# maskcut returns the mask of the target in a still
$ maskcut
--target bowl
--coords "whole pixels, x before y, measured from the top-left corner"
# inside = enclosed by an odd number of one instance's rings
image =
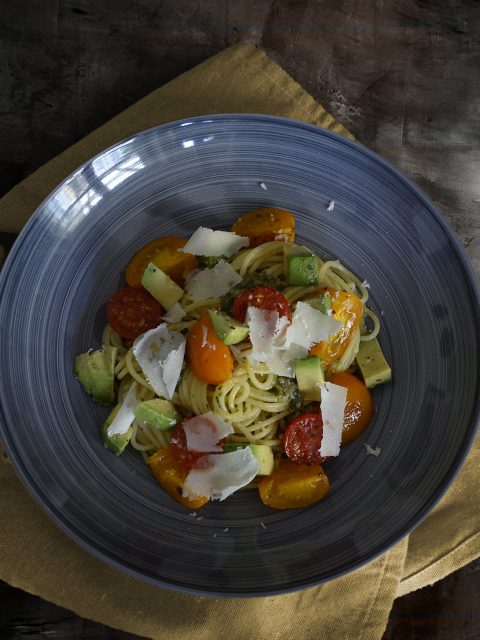
[[[1,436],[18,475],[37,502],[68,535],[99,558],[136,577],[172,589],[219,596],[251,596],[275,594],[315,585],[347,573],[381,554],[419,524],[443,494],[468,453],[478,419],[479,301],[478,283],[459,242],[428,198],[411,182],[373,152],[332,132],[291,120],[255,115],[216,115],[171,123],[139,133],[97,155],[64,180],[38,208],[14,245],[0,277],[0,360]],[[200,225],[226,230],[241,213],[269,205],[291,210],[297,218],[297,239],[323,256],[335,257],[370,284],[372,305],[382,321],[380,341],[393,370],[393,383],[374,389],[376,415],[366,431],[325,467],[333,487],[326,500],[302,510],[275,511],[262,504],[256,491],[240,491],[224,502],[211,503],[195,514],[174,503],[155,480],[139,455],[132,450],[117,458],[103,447],[99,429],[108,410],[93,404],[72,374],[75,354],[99,346],[105,319],[105,302],[121,284],[124,269],[135,252],[153,238],[169,233],[187,237]],[[365,444],[380,448],[380,456],[367,455]]]

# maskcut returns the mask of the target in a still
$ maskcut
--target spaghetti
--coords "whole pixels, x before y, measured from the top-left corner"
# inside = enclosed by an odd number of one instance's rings
[[[177,428],[192,416],[215,415],[231,432],[226,441],[229,447],[259,447],[268,450],[276,471],[282,466],[287,479],[298,472],[311,497],[275,497],[275,472],[259,482],[260,494],[264,503],[277,508],[303,506],[322,498],[328,489],[328,480],[318,465],[322,427],[318,404],[301,388],[299,375],[294,365],[299,359],[318,361],[323,385],[350,387],[363,412],[356,413],[353,426],[346,423],[352,440],[368,422],[374,407],[369,392],[360,380],[352,376],[362,344],[373,344],[380,330],[380,319],[369,306],[369,286],[336,260],[322,260],[304,247],[293,246],[294,222],[292,214],[276,209],[266,209],[244,215],[233,226],[243,235],[225,234],[241,245],[250,242],[250,247],[228,252],[228,257],[206,252],[203,262],[212,272],[201,274],[204,282],[212,277],[217,266],[232,284],[219,290],[207,285],[205,296],[190,286],[198,261],[192,253],[181,253],[185,240],[173,237],[161,238],[149,244],[134,257],[126,272],[128,287],[118,291],[107,304],[107,323],[102,336],[102,355],[111,354],[117,404],[109,419],[113,420],[126,404],[134,402],[145,406],[160,401],[170,406],[176,421],[159,427],[154,422],[132,416],[124,431],[128,437],[116,453],[121,453],[128,443],[142,455],[166,490],[185,506],[201,506],[205,503],[179,497],[184,477],[182,464],[195,465],[198,454],[182,450]],[[138,341],[151,330],[161,332],[186,350],[185,361],[177,361],[176,373],[167,395],[163,395],[138,350]],[[304,314],[306,341],[301,329],[290,353],[284,333],[278,352],[291,360],[272,362],[266,352],[258,351],[258,341],[266,325],[254,337],[255,319],[277,318],[274,333],[287,326],[293,329],[297,311]],[[165,307],[177,311],[161,325],[162,299],[153,292],[153,298],[141,287],[148,270],[159,273],[175,297]],[[221,310],[242,333],[228,341],[211,322]],[[289,255],[306,255],[310,274],[293,275]],[[286,456],[296,463],[314,464],[307,469],[298,464],[293,471],[281,462]],[[331,328],[317,340],[311,338],[322,324]],[[196,359],[204,348],[209,350],[212,360]],[[157,465],[169,465],[167,476],[156,470]],[[225,233],[200,228],[204,235]],[[176,451],[181,457],[172,463],[170,452]],[[257,317],[249,311],[252,307],[262,311]],[[173,279],[187,287],[181,289],[168,275],[168,268]],[[309,326],[307,318],[312,319],[317,328]],[[137,306],[145,312],[136,314]]]

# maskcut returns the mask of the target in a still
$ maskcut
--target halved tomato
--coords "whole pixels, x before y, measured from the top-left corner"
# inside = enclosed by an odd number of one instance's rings
[[[132,287],[120,288],[107,302],[107,321],[111,326],[121,337],[129,340],[133,340],[146,331],[155,327],[160,323],[163,309],[159,303],[145,290]]]
[[[248,306],[252,306],[261,309],[278,312],[279,316],[286,316],[291,322],[292,314],[291,309],[288,301],[282,293],[273,287],[269,286],[258,286],[251,289],[244,291],[238,295],[233,304],[232,311],[232,316],[238,321],[244,323]]]
[[[338,360],[343,355],[350,343],[361,322],[363,314],[363,306],[361,300],[354,294],[329,288],[327,289],[322,289],[321,292],[329,291],[331,299],[332,317],[342,323],[342,327],[332,336],[328,340],[319,342],[311,347],[308,355],[316,355],[322,358],[324,365],[328,365]]]
[[[146,245],[133,257],[126,270],[125,274],[128,285],[134,287],[140,287],[143,274],[149,262],[153,262],[157,267],[163,271],[180,286],[184,287],[185,276],[198,267],[198,260],[191,254],[177,251],[188,242],[183,238],[174,236],[165,236],[154,240]]]

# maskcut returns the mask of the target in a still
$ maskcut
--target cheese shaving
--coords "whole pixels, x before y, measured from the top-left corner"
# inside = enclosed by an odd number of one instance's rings
[[[134,341],[133,353],[147,380],[157,395],[171,400],[179,378],[184,358],[186,342],[185,337],[178,331],[169,332],[167,325],[163,323],[154,329],[148,331]]]
[[[230,257],[242,249],[249,246],[249,238],[238,235],[232,232],[214,230],[200,226],[193,234],[185,245],[177,251],[203,256],[223,256]]]
[[[187,449],[191,451],[204,452],[223,452],[223,447],[217,443],[221,440],[234,432],[232,427],[212,412],[210,412],[185,420],[182,424],[186,437]]]
[[[287,330],[285,339],[286,347],[293,343],[303,347],[307,350],[312,346],[334,334],[341,328],[342,323],[326,315],[315,309],[308,304],[303,302],[297,302],[291,325]]]
[[[364,442],[364,446],[366,447],[366,454],[368,455],[372,455],[376,457],[377,457],[380,455],[381,451],[380,447],[372,448],[369,444],[365,443]]]
[[[207,497],[212,500],[223,500],[236,491],[250,483],[259,471],[259,462],[248,446],[229,453],[205,455],[200,458],[191,469],[185,480],[183,488],[183,496],[192,499],[202,496]]]
[[[185,312],[182,306],[177,302],[171,307],[165,315],[161,317],[166,323],[176,323],[181,321],[185,315]]]
[[[342,324],[314,309],[307,304],[298,301],[291,325],[285,316],[280,317],[277,312],[250,307],[247,310],[246,323],[249,327],[252,350],[250,359],[268,363],[270,370],[278,375],[288,377],[294,377],[293,360],[306,356],[311,346],[337,332]]]
[[[242,280],[241,276],[235,271],[231,265],[223,260],[221,260],[212,268],[199,271],[187,278],[186,290],[195,302],[213,298],[219,297],[230,291],[231,288]]]
[[[107,433],[108,437],[123,434],[127,432],[135,418],[134,410],[138,403],[136,396],[136,384],[132,384],[128,390],[119,410],[108,428]]]
[[[321,457],[338,456],[340,452],[341,439],[344,421],[344,416],[347,394],[347,388],[328,382],[327,381],[321,391],[321,403],[320,407],[323,423],[323,434],[320,449]]]

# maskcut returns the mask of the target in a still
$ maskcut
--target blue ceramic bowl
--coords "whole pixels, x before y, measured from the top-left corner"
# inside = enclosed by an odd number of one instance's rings
[[[466,457],[478,417],[479,324],[478,285],[458,240],[427,197],[393,167],[362,146],[327,131],[290,120],[261,116],[223,115],[172,123],[143,132],[106,150],[69,176],[36,211],[14,246],[0,278],[0,359],[1,435],[16,470],[35,499],[64,531],[101,559],[133,575],[160,585],[197,593],[246,596],[278,593],[317,584],[348,572],[382,553],[421,521],[443,493]],[[382,319],[380,341],[393,369],[393,383],[375,390],[376,415],[366,432],[326,466],[333,489],[323,502],[299,511],[274,511],[263,505],[255,491],[240,492],[224,502],[206,505],[199,520],[168,498],[134,450],[118,458],[103,448],[99,430],[106,412],[87,397],[72,373],[75,354],[99,345],[105,320],[105,302],[120,285],[124,268],[137,250],[153,238],[166,234],[188,236],[200,225],[227,230],[238,215],[263,206],[278,206],[295,212],[299,239],[321,255],[337,257],[350,269],[370,283],[373,306]],[[367,456],[364,442],[382,449],[379,457]]]

